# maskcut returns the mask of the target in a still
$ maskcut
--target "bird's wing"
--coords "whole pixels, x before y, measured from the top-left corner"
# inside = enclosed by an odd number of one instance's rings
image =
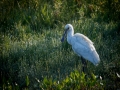
[[[96,51],[97,50],[91,50],[89,47],[89,49],[82,45],[83,44],[76,43],[76,45],[75,43],[73,47],[72,45],[72,48],[76,54],[79,54],[77,55],[81,56],[86,59],[93,63],[95,65],[97,65],[98,64],[100,60],[99,61],[99,56]]]
[[[97,64],[99,61],[99,56],[96,51],[93,45],[93,42],[88,38],[82,34],[77,33],[77,34],[74,35],[74,40],[75,40],[73,45],[72,46],[73,49],[75,53],[79,55],[80,56],[81,56],[90,61],[94,64]]]
[[[77,32],[74,36],[79,40],[82,40],[90,44],[94,44],[93,43],[89,38],[82,34],[78,33]]]
[[[76,42],[77,42],[81,44],[85,47],[90,49],[95,50],[94,45],[93,47],[93,43],[89,38],[82,34],[78,33],[77,32],[74,36],[76,39],[75,38]]]

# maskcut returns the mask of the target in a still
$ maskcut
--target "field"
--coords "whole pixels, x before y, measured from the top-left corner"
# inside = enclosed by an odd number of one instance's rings
[[[2,0],[0,4],[3,10],[0,19],[1,17],[0,36],[0,78],[1,82],[0,85],[0,89],[7,90],[51,90],[86,90],[86,89],[90,90],[94,90],[98,89],[102,90],[107,89],[120,89],[120,16],[120,9],[118,9],[120,6],[120,2],[118,1],[109,3],[114,6],[109,10],[110,7],[104,5],[110,4],[105,1],[98,0],[99,2],[97,3],[93,0],[90,3],[89,1],[69,0],[70,1],[64,0],[49,1],[33,0],[29,1],[25,0],[15,1],[10,0],[11,2],[6,1]],[[73,51],[70,45],[69,45],[66,40],[63,44],[60,40],[64,32],[64,26],[68,23],[73,25],[76,34],[78,32],[85,35],[94,42],[94,45],[100,57],[100,62],[98,66],[94,66],[91,62],[87,62],[88,73],[86,74],[82,72],[82,66],[81,59]],[[101,2],[101,6],[97,4]],[[115,6],[118,5],[118,8]],[[113,10],[113,12],[109,11]],[[105,8],[105,10],[102,9]]]

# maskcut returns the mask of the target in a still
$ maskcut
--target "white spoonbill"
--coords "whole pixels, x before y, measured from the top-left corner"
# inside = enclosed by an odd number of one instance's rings
[[[97,53],[92,41],[87,37],[84,35],[80,33],[78,33],[74,34],[74,30],[72,25],[71,24],[67,24],[65,27],[65,31],[61,40],[63,43],[64,39],[64,38],[66,35],[67,33],[67,42],[71,45],[74,52],[79,56],[91,62],[95,65],[99,65],[97,64],[101,61],[100,60],[98,53]],[[85,63],[82,58],[82,63],[85,64]]]

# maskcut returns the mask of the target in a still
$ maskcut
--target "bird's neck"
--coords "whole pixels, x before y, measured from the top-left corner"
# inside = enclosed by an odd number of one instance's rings
[[[68,31],[67,34],[67,40],[70,45],[71,43],[71,41],[74,34],[74,30],[72,29]]]
[[[72,37],[74,34],[74,30],[72,29],[68,31],[67,34],[68,37]]]

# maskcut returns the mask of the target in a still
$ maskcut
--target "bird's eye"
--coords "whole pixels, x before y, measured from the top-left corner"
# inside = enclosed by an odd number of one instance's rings
[[[69,26],[68,29],[66,30],[69,30]]]

